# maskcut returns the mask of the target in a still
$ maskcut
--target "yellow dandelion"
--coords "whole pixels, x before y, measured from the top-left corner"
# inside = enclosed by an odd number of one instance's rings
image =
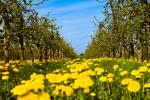
[[[19,96],[26,94],[29,90],[29,88],[25,85],[21,85],[23,84],[19,85],[18,85],[14,87],[11,91],[12,94],[13,92],[13,95],[21,95]],[[20,98],[20,100],[21,100],[21,99]]]
[[[35,94],[32,92],[27,93],[26,95],[20,96],[17,97],[17,100],[39,100],[38,95],[39,94]],[[41,100],[42,100],[42,99],[41,98]]]
[[[134,80],[131,78],[124,78],[123,80],[122,78],[121,84],[123,85],[127,85],[132,81]]]
[[[139,91],[141,87],[140,88],[140,83],[136,81],[131,81],[127,87],[127,88],[129,91],[130,92],[138,92]]]
[[[91,96],[95,96],[97,94],[93,93],[90,93]]]
[[[108,82],[111,83],[113,80],[113,78],[108,78]]]
[[[6,72],[1,73],[4,75],[8,75],[10,73],[8,71]]]
[[[97,67],[93,70],[98,74],[96,75],[101,75],[104,71],[104,69],[99,67]]]
[[[87,88],[93,85],[93,80],[88,76],[84,76],[86,77],[82,77],[75,80],[74,85],[76,87]]]
[[[103,76],[102,76],[98,79],[102,82],[107,82],[107,77]]]
[[[147,66],[143,66],[139,68],[139,71],[142,72],[147,72],[148,71],[148,67]]]
[[[6,63],[5,66],[8,67],[11,65],[8,63]]]
[[[71,96],[72,95],[74,91],[72,87],[68,86],[65,86],[63,90],[67,96]]]
[[[13,68],[14,73],[15,72],[19,72],[19,70],[17,68]]]
[[[47,74],[46,76],[46,80],[47,78],[49,82],[52,83],[61,83],[63,80],[63,76],[60,74]]]
[[[12,68],[15,68],[17,66],[13,65],[12,64]]]
[[[135,76],[135,78],[142,78],[143,73],[142,75],[140,72],[140,74]]]
[[[119,67],[119,65],[114,65],[113,68],[115,70],[117,70]]]
[[[56,90],[53,90],[52,94],[55,95],[59,95],[59,91],[55,89]]]
[[[8,80],[9,78],[9,76],[2,76],[2,80]]]
[[[4,67],[0,65],[0,69],[2,69]]]
[[[39,94],[38,95],[38,100],[50,100],[50,98],[49,94],[43,91]],[[35,100],[34,98],[33,100]]]
[[[61,92],[61,94],[65,93],[67,96],[71,96],[72,95],[74,91],[72,87],[71,86],[57,85],[54,91],[53,92],[54,95],[59,95]]]
[[[108,73],[107,77],[110,78],[114,77],[115,76],[111,73]]]
[[[131,75],[135,76],[140,74],[140,71],[138,70],[132,70],[131,73]]]
[[[126,75],[127,73],[128,75],[128,71],[121,71],[120,74],[122,76]]]
[[[145,83],[144,86],[144,88],[150,88],[150,83]]]
[[[27,84],[30,88],[28,89],[33,90],[35,91],[33,92],[38,92],[38,90],[44,90],[44,86],[45,87],[43,83],[43,81],[39,80],[35,80],[37,81],[33,81],[28,84]]]
[[[124,69],[120,68],[119,71],[122,71]]]
[[[146,66],[150,66],[150,63],[147,63]]]

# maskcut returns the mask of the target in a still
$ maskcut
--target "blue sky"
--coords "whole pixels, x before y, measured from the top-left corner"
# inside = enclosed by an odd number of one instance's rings
[[[103,7],[105,3],[99,3],[95,0],[48,0],[43,4],[37,7],[33,7],[39,12],[39,16],[46,16],[50,11],[50,17],[52,18],[56,18],[56,24],[63,27],[60,30],[60,32],[62,36],[66,41],[70,43],[77,53],[79,54],[84,52],[87,46],[91,39],[90,35],[94,35],[94,31],[96,27],[94,25],[94,15],[100,21],[104,20],[104,16],[102,12],[103,12],[104,8]],[[33,1],[37,1],[39,0],[35,0]],[[102,0],[104,1],[106,0]]]

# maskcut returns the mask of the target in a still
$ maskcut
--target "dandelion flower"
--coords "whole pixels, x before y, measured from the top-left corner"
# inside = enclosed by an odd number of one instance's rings
[[[111,83],[113,80],[113,78],[108,78],[108,82]]]
[[[13,95],[22,95],[26,94],[29,90],[29,88],[25,85],[21,85],[23,84],[19,85],[18,85],[14,87],[11,91],[12,94],[13,92]]]
[[[13,68],[14,73],[15,72],[19,72],[19,70],[17,68]]]
[[[118,65],[114,65],[113,68],[115,70],[116,70],[120,67]]]
[[[139,68],[139,71],[142,72],[147,72],[148,71],[148,67],[147,66],[143,66]]]
[[[29,92],[28,94],[22,96],[18,96],[17,99],[18,100],[39,100],[38,95],[39,94],[34,94],[33,92]],[[42,99],[41,98],[41,100],[42,100]]]
[[[15,68],[17,66],[13,65],[12,64],[12,68]]]
[[[38,100],[50,100],[50,98],[49,94],[43,91],[39,94],[38,95]],[[34,98],[33,100],[35,100]]]
[[[104,71],[104,69],[99,67],[97,67],[96,66],[95,71],[97,74],[97,75],[101,75]]]
[[[6,68],[7,67],[11,65],[8,63],[5,64]]]
[[[110,78],[114,77],[115,76],[111,73],[108,73],[107,77]]]
[[[140,71],[138,70],[132,70],[131,73],[132,76],[136,76],[140,74]]]
[[[0,65],[0,69],[2,69],[4,67]]]
[[[90,93],[91,96],[95,96],[97,94],[93,93]]]
[[[107,82],[107,77],[103,76],[102,76],[98,79],[102,82]]]
[[[144,88],[150,88],[150,83],[145,83],[144,86]]]
[[[8,80],[9,78],[9,76],[2,76],[2,80]]]
[[[126,75],[128,72],[129,71],[121,71],[120,74],[122,76]]]
[[[132,81],[134,80],[131,78],[124,78],[123,80],[122,78],[121,84],[123,85],[127,85]]]
[[[6,72],[1,73],[4,75],[8,75],[10,73],[8,71]]]
[[[122,71],[124,69],[120,68],[119,71]]]
[[[146,66],[150,66],[150,63],[147,63]]]
[[[72,87],[68,86],[65,86],[63,90],[67,96],[71,96],[72,95],[74,91]]]
[[[140,88],[140,83],[136,81],[131,81],[127,87],[127,89],[131,92],[138,92],[139,91],[141,87]]]

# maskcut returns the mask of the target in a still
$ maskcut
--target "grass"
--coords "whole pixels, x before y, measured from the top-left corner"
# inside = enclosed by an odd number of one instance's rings
[[[2,66],[0,70],[0,100],[16,100],[16,99],[19,95],[15,95],[10,91],[14,88],[21,83],[22,80],[31,80],[31,74],[32,76],[34,72],[35,73],[37,74],[34,76],[42,75],[45,77],[43,80],[39,80],[40,76],[36,79],[32,80],[33,81],[37,80],[39,81],[43,81],[44,83],[44,90],[37,86],[36,88],[39,88],[38,92],[36,92],[36,95],[41,93],[41,91],[45,91],[44,92],[49,94],[50,98],[56,100],[60,99],[71,100],[88,100],[86,99],[95,100],[97,99],[102,100],[119,100],[117,99],[124,100],[146,100],[150,99],[150,86],[146,88],[143,85],[150,82],[149,76],[150,78],[150,67],[148,62],[141,62],[137,61],[120,59],[106,58],[102,58],[100,59],[79,59],[71,60],[53,61],[49,61],[45,63],[41,63],[37,61],[37,62],[32,64],[30,63],[23,62],[15,63],[16,62],[9,63],[9,66],[7,66],[3,63],[1,63]],[[121,83],[124,78],[131,78],[135,81],[140,84],[140,89],[135,92],[128,90],[128,84],[125,86],[121,84]],[[133,69],[134,70],[138,70],[140,74],[140,78],[137,78],[137,76],[132,74]],[[100,74],[94,69],[99,68],[105,69],[103,70],[105,71]],[[125,71],[125,70],[129,72],[125,75],[121,76],[119,72]],[[146,71],[141,72],[140,69],[141,66],[148,68]],[[29,92],[34,91],[34,94],[35,93],[34,89],[27,90],[25,96],[28,96]],[[99,79],[102,77],[106,77],[107,80],[103,82]],[[9,79],[3,80],[5,79],[2,79],[3,76],[9,76]],[[114,70],[114,65],[116,65],[120,68],[115,69]],[[9,72],[9,74],[8,75],[4,75],[3,72]],[[17,68],[19,71],[16,72],[12,69]],[[81,79],[81,81],[77,83],[77,79]],[[114,76],[107,76],[111,73]],[[108,80],[112,78],[112,82]],[[50,73],[49,77],[51,77],[49,80],[48,75]],[[60,87],[58,91],[57,87]],[[84,80],[83,82],[82,84],[82,80]],[[55,80],[55,82],[52,81]],[[56,76],[51,76],[54,75]]]

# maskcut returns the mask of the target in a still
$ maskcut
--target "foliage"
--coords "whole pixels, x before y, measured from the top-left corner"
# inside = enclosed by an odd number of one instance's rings
[[[46,17],[40,17],[38,16],[38,12],[32,9],[32,5],[37,5],[44,2],[46,0],[42,0],[41,2],[35,4],[32,0],[3,0],[1,1],[0,2],[1,6],[0,11],[0,25],[3,29],[1,31],[0,36],[1,36],[0,40],[1,44],[0,47],[2,48],[0,54],[0,59],[5,61],[6,63],[10,60],[21,60],[32,59],[33,62],[35,58],[36,60],[38,57],[41,62],[43,58],[44,59],[47,60],[48,58],[51,59],[76,58],[76,54],[74,50],[61,36],[59,32],[60,27],[57,26],[54,19],[49,19]]]
[[[104,22],[100,22],[95,36],[92,39],[91,43],[89,44],[85,53],[85,57],[88,58],[92,57],[93,58],[104,57],[131,58],[140,60],[144,61],[149,59],[150,51],[149,47],[150,43],[149,39],[150,35],[150,16],[150,9],[150,4],[148,0],[109,0],[105,6],[105,10],[104,13],[105,17],[106,17]]]

